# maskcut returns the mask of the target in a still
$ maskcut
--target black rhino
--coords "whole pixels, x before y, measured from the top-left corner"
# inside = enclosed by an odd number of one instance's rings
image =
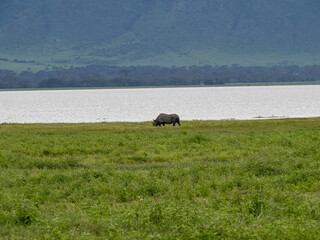
[[[165,125],[166,124],[172,124],[172,122],[174,127],[177,122],[181,127],[179,116],[176,114],[168,114],[162,113],[158,115],[158,117],[154,120],[153,121],[153,125],[156,126],[161,126],[162,123],[164,127]]]

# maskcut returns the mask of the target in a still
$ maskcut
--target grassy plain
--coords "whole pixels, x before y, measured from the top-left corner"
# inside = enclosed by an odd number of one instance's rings
[[[49,124],[0,124],[0,239],[319,239],[320,232],[320,118],[308,119],[295,119],[240,121],[183,121],[181,127],[168,126],[155,128],[150,122],[140,123]]]

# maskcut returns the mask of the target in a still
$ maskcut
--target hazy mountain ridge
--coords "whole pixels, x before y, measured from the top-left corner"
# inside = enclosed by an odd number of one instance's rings
[[[316,0],[271,0],[267,1],[259,0],[234,1],[214,0],[164,0],[160,1],[154,0],[127,1],[123,0],[94,0],[88,1],[82,0],[56,1],[46,0],[2,0],[0,4],[0,58],[7,61],[0,60],[0,68],[17,69],[22,70],[27,67],[32,70],[63,66],[95,64],[123,65],[161,65],[168,66],[175,65],[180,66],[187,65],[220,65],[236,63],[242,65],[262,65],[275,64],[286,59],[289,63],[301,65],[320,64],[320,19],[317,15],[320,11],[320,2]]]

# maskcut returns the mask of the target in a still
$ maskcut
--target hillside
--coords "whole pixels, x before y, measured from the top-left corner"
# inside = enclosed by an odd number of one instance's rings
[[[27,70],[36,71],[42,69],[50,70],[53,66],[84,66],[90,64],[127,65],[160,65],[164,66],[217,65],[239,64],[244,66],[253,65],[272,65],[282,61],[287,61],[291,64],[308,65],[320,63],[320,19],[318,15],[320,8],[320,2],[316,0],[268,0],[227,1],[221,0],[165,0],[161,1],[151,0],[130,1],[118,0],[65,1],[59,0],[1,0],[0,6],[0,69]]]

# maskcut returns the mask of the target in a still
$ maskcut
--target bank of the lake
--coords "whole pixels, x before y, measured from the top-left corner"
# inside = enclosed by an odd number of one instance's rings
[[[170,85],[148,86],[141,86],[109,87],[63,87],[41,88],[9,88],[3,89],[5,88],[0,88],[0,91],[35,91],[58,90],[78,90],[111,89],[129,89],[152,88],[180,88],[209,87],[222,87],[245,86],[282,86],[305,85],[320,85],[320,80],[318,81],[303,81],[281,82],[262,82],[240,83],[228,83],[224,84],[206,85]]]
[[[319,175],[320,167],[320,118],[304,119],[261,120],[251,121],[183,121],[181,127],[152,127],[150,122],[130,123],[53,124],[0,124],[0,236],[4,239],[98,239],[207,239],[211,238],[232,239],[317,239],[320,233],[320,179]]]

